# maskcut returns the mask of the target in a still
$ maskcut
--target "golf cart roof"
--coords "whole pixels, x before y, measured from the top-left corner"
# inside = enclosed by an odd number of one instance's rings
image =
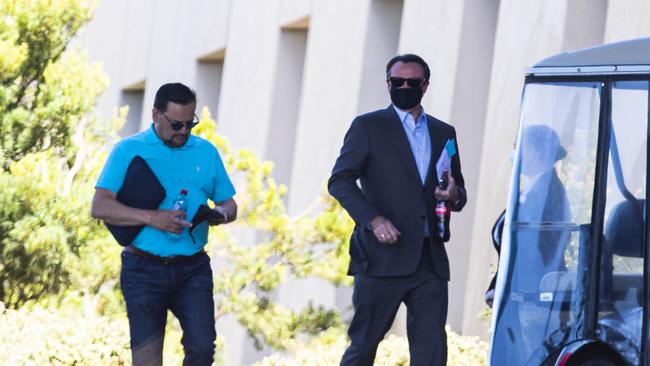
[[[650,74],[650,37],[607,44],[573,51],[563,52],[554,56],[544,59],[527,69],[526,73],[534,75],[560,75],[617,74]]]

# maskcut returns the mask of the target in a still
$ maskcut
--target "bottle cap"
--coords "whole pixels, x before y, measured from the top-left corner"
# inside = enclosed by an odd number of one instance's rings
[[[187,195],[188,191],[186,189],[182,189],[180,192],[181,195]]]

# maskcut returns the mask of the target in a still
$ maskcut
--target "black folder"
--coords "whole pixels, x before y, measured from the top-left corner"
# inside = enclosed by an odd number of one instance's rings
[[[189,230],[191,233],[195,227],[204,221],[209,220],[213,220],[219,223],[225,223],[225,217],[219,212],[213,209],[206,205],[201,204],[198,209],[192,220],[192,225]]]
[[[139,156],[135,156],[130,163],[125,174],[124,182],[117,194],[117,200],[127,206],[142,209],[157,209],[166,196],[164,188],[152,170],[143,158]],[[122,226],[105,223],[108,229],[119,244],[123,246],[130,245],[139,233],[144,227],[144,225],[134,226]]]

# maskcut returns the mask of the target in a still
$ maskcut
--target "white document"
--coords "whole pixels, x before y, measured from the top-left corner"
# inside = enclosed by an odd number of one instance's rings
[[[451,172],[451,158],[456,154],[456,150],[455,143],[454,139],[449,139],[446,143],[440,156],[436,164],[436,168],[438,177],[439,180],[443,177],[445,170]]]

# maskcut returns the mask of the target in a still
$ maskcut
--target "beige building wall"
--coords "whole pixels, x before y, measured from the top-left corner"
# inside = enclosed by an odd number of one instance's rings
[[[453,309],[454,305],[480,301],[480,292],[472,294],[465,291],[469,271],[466,266],[473,230],[472,220],[477,194],[477,182],[486,107],[499,0],[468,0],[451,2],[447,1],[406,0],[400,38],[400,53],[410,52],[418,54],[428,61],[431,71],[430,85],[422,103],[427,112],[452,125],[457,129],[459,149],[469,200],[464,212],[453,214],[452,227],[452,240],[446,245],[451,265],[451,276],[449,298],[451,305],[448,321],[455,331],[462,331],[464,313]],[[477,324],[477,318],[473,317],[472,322]]]
[[[614,41],[650,35],[650,4],[644,0],[529,0],[194,0],[188,3],[169,0],[103,0],[94,18],[75,42],[88,50],[91,59],[102,62],[112,84],[98,102],[97,112],[108,119],[119,105],[130,105],[131,112],[123,136],[149,126],[154,93],[163,82],[181,81],[197,89],[199,106],[208,105],[220,129],[235,148],[247,147],[258,155],[276,162],[276,180],[289,186],[287,202],[290,213],[297,214],[309,207],[325,189],[325,184],[351,121],[358,114],[390,105],[385,83],[384,65],[395,53],[416,52],[428,61],[432,73],[429,89],[422,102],[426,111],[456,127],[470,202],[462,213],[454,214],[451,241],[447,246],[451,262],[449,321],[453,329],[464,334],[487,335],[487,322],[476,317],[484,309],[483,294],[497,262],[489,235],[494,220],[505,205],[510,171],[508,159],[517,130],[520,97],[525,68],[539,60],[562,51]],[[342,308],[345,317],[350,317],[350,289],[336,288],[315,278],[290,282],[276,292],[276,300],[298,309],[309,301]],[[234,319],[226,318],[216,326],[227,342],[230,365],[250,364],[264,354],[255,352],[245,332]],[[404,316],[402,311],[392,331],[404,334]],[[244,243],[254,243],[254,233],[241,233]]]
[[[605,0],[594,1],[586,0],[560,0],[540,2],[523,2],[515,0],[501,0],[488,102],[484,132],[483,149],[479,175],[471,253],[469,261],[469,272],[466,290],[470,295],[484,291],[491,276],[486,277],[484,273],[495,271],[496,261],[487,262],[486,258],[495,257],[490,241],[489,234],[494,221],[505,207],[511,167],[508,159],[517,133],[519,116],[519,101],[524,80],[523,69],[544,58],[566,50],[593,46],[603,42],[608,4]],[[468,333],[479,334],[485,329],[468,317],[464,317],[463,330]],[[465,301],[463,314],[476,314],[484,305],[476,301]]]
[[[511,166],[508,159],[512,150],[518,127],[519,101],[524,79],[523,71],[527,67],[544,58],[565,50],[563,46],[568,40],[574,47],[584,47],[601,43],[602,39],[602,31],[595,31],[601,36],[601,40],[591,39],[581,42],[581,38],[576,35],[568,33],[565,25],[576,22],[581,25],[574,33],[579,33],[579,29],[589,29],[584,25],[593,22],[603,23],[603,17],[594,17],[592,12],[583,13],[576,11],[569,17],[572,7],[579,3],[586,5],[587,1],[577,1],[557,0],[540,2],[511,0],[501,0],[495,43],[493,64],[483,138],[483,143],[473,224],[472,249],[470,253],[469,266],[472,270],[468,275],[466,290],[470,295],[484,292],[491,277],[484,275],[495,271],[495,261],[489,262],[485,258],[495,258],[489,235],[494,221],[505,207]],[[469,317],[464,317],[463,330],[470,333],[480,333],[483,328]],[[485,305],[476,301],[467,301],[464,305],[464,314],[476,314]],[[593,1],[595,9],[603,5],[605,1]]]
[[[359,34],[366,20],[367,1],[352,2],[342,1],[313,2],[307,21],[307,26],[304,32],[305,42],[301,43],[302,59],[302,70],[287,73],[301,74],[300,83],[295,83],[295,89],[301,93],[292,99],[294,118],[290,127],[278,120],[273,125],[273,134],[285,143],[290,141],[291,149],[286,156],[291,167],[291,175],[287,177],[289,192],[287,199],[288,210],[292,214],[298,214],[316,202],[323,189],[323,169],[328,163],[325,159],[328,150],[334,148],[327,143],[328,137],[336,131],[333,127],[340,114],[353,113],[358,79],[349,77],[350,68],[360,67],[361,63],[359,50],[362,46],[362,36],[349,38],[349,34]],[[315,278],[288,281],[278,289],[278,302],[295,310],[301,310],[311,301],[314,305],[335,306],[337,301],[337,289],[325,281]],[[331,97],[338,94],[337,105],[330,105],[336,99]],[[277,74],[279,86],[283,83]],[[296,62],[299,55],[295,55],[294,62]]]
[[[641,37],[646,37],[650,35],[650,22],[647,20],[650,19],[650,2],[639,0],[624,0],[620,1],[609,1],[607,11],[607,15],[604,42],[612,42]]]

